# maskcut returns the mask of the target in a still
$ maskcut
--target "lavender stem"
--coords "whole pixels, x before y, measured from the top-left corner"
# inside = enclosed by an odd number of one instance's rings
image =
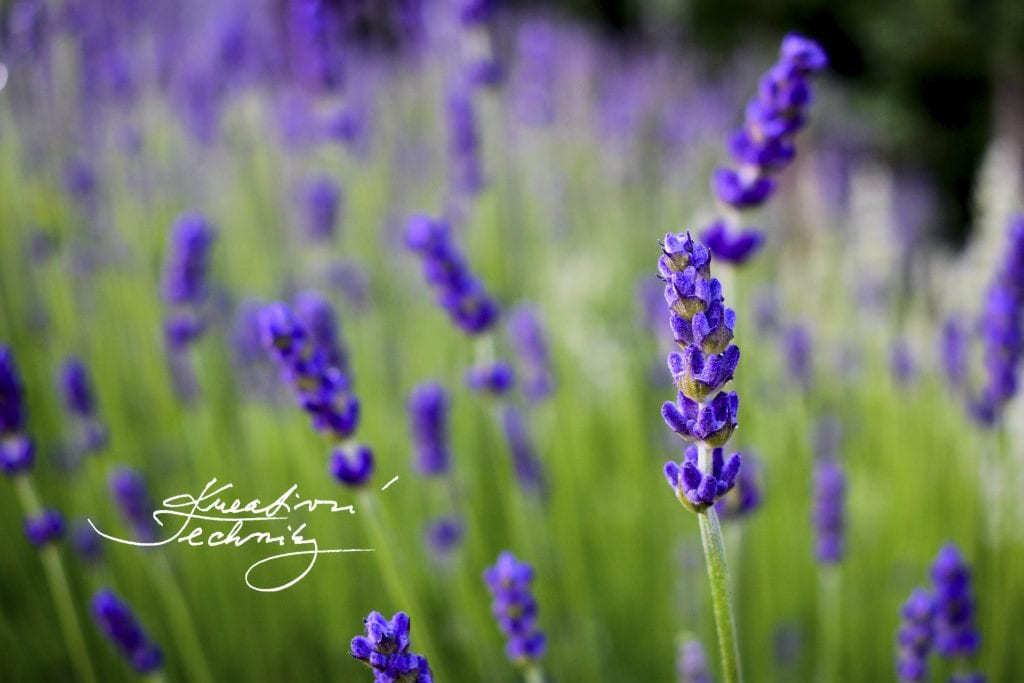
[[[95,683],[96,679],[75,608],[75,604],[62,560],[56,547],[51,544],[40,549],[40,555],[63,633],[73,665],[76,669],[79,680],[88,683]],[[21,503],[27,517],[37,516],[42,511],[42,506],[28,473],[12,478]]]
[[[698,517],[705,556],[722,665],[722,680],[726,683],[740,683],[742,678],[734,618],[732,609],[731,588],[722,533],[714,506],[710,506],[698,513]],[[703,472],[710,472],[712,467],[711,458],[711,448],[701,441],[698,445],[698,467]]]
[[[158,592],[171,621],[170,625],[176,642],[184,657],[183,658],[191,680],[209,682],[213,681],[200,640],[197,634],[182,591],[176,580],[172,569],[166,557],[158,553],[152,566],[156,567]]]
[[[545,679],[542,668],[537,664],[535,663],[528,666],[523,670],[524,680],[525,683],[545,683]]]
[[[837,656],[840,640],[839,625],[841,621],[839,613],[840,578],[838,565],[823,565],[819,570],[818,611],[818,632],[822,640],[816,649],[818,653],[817,666],[817,680],[822,681],[836,680],[838,673]]]

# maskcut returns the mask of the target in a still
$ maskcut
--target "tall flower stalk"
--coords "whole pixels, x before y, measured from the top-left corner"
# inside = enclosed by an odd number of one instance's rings
[[[671,353],[666,361],[679,394],[676,402],[664,402],[661,413],[667,425],[689,444],[682,463],[666,462],[664,473],[677,498],[686,509],[697,514],[705,556],[722,662],[723,679],[728,683],[742,680],[726,555],[722,534],[714,504],[733,488],[741,465],[741,455],[736,453],[725,459],[723,448],[737,426],[738,395],[721,389],[732,379],[739,360],[739,348],[731,343],[736,313],[724,306],[721,283],[710,275],[711,253],[705,246],[694,241],[688,233],[665,235],[658,265],[659,276],[665,283],[665,295],[673,337],[682,352]]]

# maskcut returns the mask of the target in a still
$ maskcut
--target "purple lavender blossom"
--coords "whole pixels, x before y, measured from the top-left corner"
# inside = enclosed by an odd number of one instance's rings
[[[924,681],[927,677],[927,662],[929,653],[932,647],[933,633],[932,623],[934,608],[934,599],[924,588],[916,588],[901,609],[902,621],[897,634],[898,653],[896,660],[896,670],[900,681]]]
[[[938,654],[948,659],[969,658],[976,654],[980,646],[980,635],[975,625],[975,606],[971,591],[971,570],[954,544],[948,543],[941,548],[931,569],[934,598],[934,637],[935,649]]]
[[[397,612],[390,621],[374,610],[364,621],[366,635],[353,638],[350,645],[350,655],[373,669],[375,681],[386,683],[432,683],[433,679],[429,664],[424,656],[410,652],[410,640],[411,622],[409,616],[403,612]]]
[[[677,676],[679,683],[712,683],[713,679],[709,671],[707,659],[704,648],[699,640],[692,638],[688,638],[681,643],[677,655]]]
[[[549,396],[553,388],[550,354],[546,337],[538,315],[534,309],[527,305],[519,305],[510,312],[508,320],[508,333],[514,349],[522,364],[527,370],[523,389],[527,398],[532,401],[539,401]]]
[[[186,213],[177,218],[172,228],[171,241],[164,267],[162,290],[164,298],[171,305],[197,305],[202,303],[206,294],[206,280],[209,261],[209,252],[214,240],[214,232],[209,223],[199,214]]]
[[[449,166],[452,185],[457,192],[469,195],[475,195],[482,191],[485,185],[481,159],[481,145],[477,119],[472,98],[472,91],[464,86],[451,88],[447,96],[445,109],[448,133]]]
[[[290,52],[289,59],[291,68],[298,82],[312,92],[329,91],[338,88],[342,82],[340,32],[342,25],[334,4],[323,0],[286,0],[286,18]]]
[[[474,335],[489,331],[498,320],[499,312],[497,304],[488,294],[479,280],[470,272],[464,257],[453,242],[449,224],[417,214],[409,220],[405,235],[405,244],[422,258],[424,278],[437,291],[437,303],[447,311],[451,320],[468,334]]]
[[[722,448],[714,448],[712,452],[711,471],[706,473],[701,471],[698,464],[698,451],[696,445],[690,445],[686,449],[682,463],[667,462],[664,467],[664,474],[670,486],[676,493],[678,499],[690,510],[699,512],[715,504],[716,500],[726,495],[733,487],[740,470],[742,456],[738,453],[731,455],[728,461],[725,461]]]
[[[80,519],[72,525],[70,537],[70,541],[78,556],[86,565],[96,565],[103,557],[103,548],[100,542],[100,537],[87,521]]]
[[[819,457],[816,462],[814,476],[813,509],[812,521],[816,536],[815,555],[818,561],[823,564],[834,564],[840,562],[844,555],[846,478],[843,471],[835,459],[831,457]]]
[[[801,324],[795,324],[788,327],[784,332],[782,339],[782,350],[784,365],[789,378],[806,391],[810,388],[813,378],[812,337],[807,328]]]
[[[448,442],[448,421],[449,403],[443,387],[438,382],[425,382],[412,389],[407,404],[413,438],[414,469],[421,474],[433,476],[446,474],[450,468],[450,450]]]
[[[307,331],[315,353],[322,355],[327,364],[338,369],[351,379],[347,352],[341,340],[339,322],[331,303],[323,296],[313,290],[305,290],[295,296],[295,313],[300,323]]]
[[[941,369],[950,386],[955,390],[962,388],[966,382],[968,369],[968,348],[969,340],[967,332],[956,317],[951,317],[944,322],[941,332],[938,353]]]
[[[515,405],[506,405],[502,413],[502,424],[512,459],[513,467],[517,480],[522,488],[527,491],[533,493],[543,494],[545,490],[545,485],[542,466],[522,414]]]
[[[330,472],[338,481],[349,486],[361,486],[368,481],[374,470],[374,464],[373,453],[369,446],[362,444],[346,445],[342,444],[336,447],[332,454],[330,464]]]
[[[95,395],[88,372],[80,359],[73,357],[66,360],[60,369],[58,377],[59,390],[62,395],[65,408],[75,419],[83,435],[81,447],[86,453],[94,453],[103,449],[107,442],[107,433],[97,418]]]
[[[161,668],[163,661],[162,653],[159,647],[149,638],[128,606],[124,603],[110,590],[104,589],[95,594],[92,601],[92,610],[95,621],[102,632],[117,648],[125,659],[139,675],[150,673]]]
[[[31,469],[34,463],[34,443],[25,431],[27,419],[27,410],[21,378],[11,350],[6,346],[0,344],[0,465],[7,476],[14,476]]]
[[[306,236],[311,240],[319,242],[330,240],[334,235],[343,199],[340,189],[330,178],[323,176],[310,180],[303,190],[304,225]]]
[[[519,57],[517,61],[518,71],[518,86],[516,108],[521,120],[529,125],[542,126],[551,123],[555,115],[555,79],[558,54],[555,31],[549,22],[542,20],[525,21],[519,28],[516,41]]]
[[[503,361],[494,361],[496,362],[474,366],[467,371],[465,379],[467,387],[476,392],[488,394],[494,396],[502,396],[511,391],[515,383],[515,374],[511,365]]]
[[[546,649],[546,636],[537,627],[538,606],[530,587],[534,577],[533,568],[528,564],[518,561],[510,551],[503,551],[495,564],[484,571],[484,579],[493,597],[492,608],[500,628],[507,638],[506,655],[514,663],[525,665],[542,657]]]
[[[27,518],[24,523],[25,534],[30,543],[38,548],[58,540],[64,536],[65,530],[65,524],[64,519],[60,512],[53,509],[47,508],[40,511],[38,515]]]
[[[732,232],[725,221],[718,220],[708,227],[701,234],[701,238],[715,256],[725,262],[740,265],[744,264],[760,250],[764,240],[763,234],[757,230],[751,229]]]
[[[425,532],[426,544],[436,558],[442,559],[450,555],[462,541],[465,531],[463,522],[457,517],[447,516],[433,520],[426,525]]]
[[[130,524],[139,540],[147,543],[156,540],[156,525],[153,517],[154,507],[145,481],[139,472],[128,467],[120,467],[111,474],[109,481],[110,490],[116,504],[125,520]]]

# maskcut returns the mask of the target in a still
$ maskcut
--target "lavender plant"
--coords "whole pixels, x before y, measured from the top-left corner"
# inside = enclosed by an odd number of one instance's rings
[[[708,669],[707,659],[704,648],[700,641],[694,638],[686,638],[681,643],[678,649],[677,660],[677,679],[679,683],[713,683],[713,678]]]
[[[683,352],[669,354],[668,365],[678,392],[678,402],[664,402],[661,412],[665,423],[683,439],[692,443],[682,463],[668,462],[664,468],[666,479],[683,506],[698,515],[710,583],[724,678],[730,682],[742,680],[724,544],[714,503],[733,487],[741,465],[741,455],[737,453],[725,460],[723,448],[736,428],[739,400],[736,393],[720,390],[732,379],[739,360],[739,348],[731,343],[736,314],[724,305],[721,283],[711,276],[711,252],[703,245],[694,241],[688,233],[667,233],[662,244],[662,254],[658,262],[659,277],[665,282],[665,295],[673,337]]]
[[[107,445],[107,433],[97,414],[94,389],[86,367],[80,359],[72,357],[67,359],[60,368],[58,381],[66,410],[75,422],[76,431],[80,434],[76,447],[85,453],[97,453]]]
[[[896,672],[900,681],[922,681],[927,679],[927,659],[933,644],[933,623],[934,601],[932,595],[923,588],[916,588],[903,606],[901,611],[902,621],[897,634],[898,653],[896,659]]]
[[[971,586],[971,571],[956,546],[948,542],[940,550],[931,569],[934,600],[933,616],[934,646],[936,653],[945,658],[955,661],[961,666],[961,674],[979,650],[981,641],[974,619],[975,607]]]
[[[375,683],[430,683],[434,680],[427,658],[410,651],[411,620],[405,612],[397,612],[390,621],[374,610],[364,621],[366,635],[353,638],[350,645],[350,653],[352,657],[364,663],[373,670]]]
[[[148,636],[129,607],[110,590],[104,589],[95,594],[92,601],[92,612],[97,626],[118,650],[130,666],[139,674],[150,674],[159,670],[163,664],[163,652]]]
[[[413,468],[422,475],[432,476],[443,475],[449,473],[451,456],[448,440],[448,423],[449,401],[443,388],[438,382],[424,382],[413,389],[409,395],[407,406],[413,438]]]
[[[528,683],[535,683],[543,680],[539,665],[539,661],[546,651],[546,636],[537,626],[538,606],[530,587],[534,577],[534,569],[528,564],[520,561],[508,550],[499,555],[495,564],[484,571],[484,579],[493,597],[492,608],[500,628],[507,638],[506,655],[514,663],[522,668]]]
[[[550,395],[554,387],[552,375],[550,353],[545,333],[536,310],[531,306],[523,304],[511,309],[508,318],[508,334],[521,364],[526,371],[523,383],[523,391],[528,400],[535,402],[542,400]]]

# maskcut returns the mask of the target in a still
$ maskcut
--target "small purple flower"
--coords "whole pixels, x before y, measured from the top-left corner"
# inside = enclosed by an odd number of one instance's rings
[[[163,661],[162,653],[159,647],[151,641],[128,606],[120,600],[112,591],[104,589],[96,593],[92,601],[92,612],[98,627],[117,648],[125,659],[138,674],[145,674],[153,672],[161,668]]]
[[[206,292],[206,280],[209,258],[209,252],[214,240],[214,232],[209,223],[200,215],[193,213],[186,213],[177,218],[172,228],[171,242],[164,266],[163,285],[163,296],[167,302],[174,305],[199,304],[204,300]]]
[[[361,486],[367,483],[374,470],[374,461],[372,451],[368,446],[361,444],[356,444],[352,446],[336,446],[331,458],[330,467],[331,474],[341,483],[353,487]]]
[[[542,657],[546,649],[546,637],[537,625],[538,606],[530,588],[534,577],[533,568],[528,564],[518,561],[510,551],[503,551],[495,564],[484,571],[484,579],[492,595],[492,609],[500,628],[507,638],[506,653],[509,659],[515,663],[525,665]]]
[[[759,252],[764,242],[764,236],[760,231],[749,229],[732,232],[725,221],[718,220],[711,225],[701,234],[701,238],[716,257],[725,262],[737,265],[742,265]]]
[[[13,476],[31,469],[34,463],[34,443],[25,431],[27,419],[27,411],[22,381],[11,350],[6,346],[0,344],[0,467],[6,475]]]
[[[147,488],[145,481],[139,472],[128,467],[120,467],[112,473],[109,480],[109,486],[115,502],[125,520],[130,524],[139,540],[143,542],[153,542],[156,537],[156,525],[153,517],[154,507]]]
[[[543,494],[545,485],[542,466],[522,414],[515,405],[506,405],[502,413],[502,424],[512,459],[513,467],[517,480],[522,488],[529,492]]]
[[[976,654],[980,646],[980,635],[975,625],[975,607],[971,589],[971,571],[956,546],[950,542],[941,548],[931,569],[934,599],[934,640],[936,653],[946,658],[970,658]]]
[[[333,237],[340,213],[343,199],[340,189],[331,179],[325,176],[321,176],[310,181],[303,189],[302,193],[305,231],[308,238],[315,241],[325,241]]]
[[[708,403],[703,405],[679,392],[678,403],[665,402],[662,407],[662,416],[666,424],[681,437],[687,440],[703,442],[714,448],[719,448],[727,442],[738,424],[737,420],[739,401],[737,392],[720,392]]]
[[[381,683],[433,683],[432,673],[426,658],[409,651],[411,624],[409,616],[403,612],[398,612],[389,620],[375,610],[364,620],[366,635],[353,638],[350,645],[350,655],[374,670],[375,680]]]
[[[461,519],[451,516],[434,519],[425,528],[425,538],[427,545],[436,558],[444,558],[451,554],[461,542],[464,534],[464,526]]]
[[[687,346],[683,353],[671,353],[666,360],[674,382],[681,393],[698,401],[703,401],[733,379],[733,375],[739,361],[739,348],[731,344],[723,353],[705,355],[697,345]]]
[[[407,404],[413,438],[414,468],[422,475],[445,475],[450,469],[450,451],[448,441],[448,421],[449,403],[443,387],[438,382],[425,382],[412,389]]]
[[[739,209],[745,209],[757,207],[764,203],[774,191],[776,185],[772,179],[758,176],[745,177],[742,173],[729,168],[722,167],[715,170],[712,176],[712,188],[716,196],[723,202]]]
[[[801,387],[806,391],[810,388],[813,378],[812,338],[810,333],[804,325],[796,324],[788,327],[784,332],[782,339],[782,350],[784,363],[789,379]]]
[[[305,290],[295,296],[295,313],[298,320],[308,333],[310,341],[314,348],[314,352],[322,355],[327,364],[336,368],[351,378],[346,350],[340,339],[339,321],[331,304],[323,295],[311,290]]]
[[[682,642],[678,650],[677,659],[677,675],[679,683],[712,683],[713,680],[709,672],[707,658],[703,647],[699,640],[689,638]]]
[[[100,537],[86,520],[78,520],[72,525],[70,541],[76,552],[83,562],[89,565],[97,564],[103,558],[103,548],[100,542]]]
[[[64,401],[65,408],[74,415],[84,418],[93,417],[95,409],[95,399],[91,381],[83,362],[78,357],[72,357],[67,359],[61,367],[59,375],[59,384]]]
[[[33,546],[40,547],[56,541],[63,537],[65,530],[64,518],[59,511],[53,509],[45,508],[37,515],[26,519],[24,523],[25,535]]]
[[[902,607],[902,621],[897,634],[898,653],[896,660],[896,670],[900,681],[924,681],[927,677],[927,662],[933,639],[933,631],[932,624],[934,608],[934,599],[924,588],[916,588]]]
[[[818,561],[823,564],[835,564],[841,561],[844,555],[846,479],[843,471],[835,459],[830,457],[819,457],[815,464],[812,521],[816,536],[815,555]]]
[[[538,315],[532,307],[527,305],[519,305],[510,312],[508,320],[508,334],[516,353],[528,372],[524,382],[524,394],[532,401],[538,401],[549,396],[553,388],[550,354],[546,337]]]
[[[480,143],[477,118],[472,99],[472,92],[467,86],[453,87],[446,97],[446,117],[448,128],[449,162],[452,183],[457,191],[470,195],[474,195],[482,191],[485,185],[480,154]]]
[[[468,370],[465,378],[466,384],[471,390],[496,396],[506,395],[513,387],[515,383],[515,375],[512,366],[503,361],[497,361],[492,363],[475,366]]]
[[[741,454],[735,453],[725,462],[722,448],[712,449],[711,471],[706,473],[701,471],[698,461],[698,449],[694,444],[686,448],[683,463],[668,462],[664,465],[664,472],[666,479],[680,501],[691,511],[699,512],[715,504],[718,499],[726,495],[733,487],[740,470],[742,458]]]

